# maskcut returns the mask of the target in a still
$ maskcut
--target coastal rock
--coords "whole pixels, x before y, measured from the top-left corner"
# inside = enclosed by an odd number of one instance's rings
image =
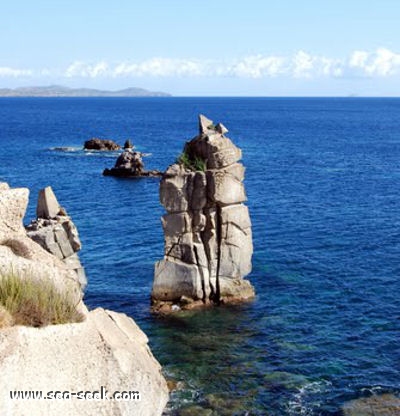
[[[205,115],[200,114],[199,117],[199,134],[201,135],[206,134],[213,130],[214,128],[213,121],[204,116]]]
[[[218,123],[215,127],[215,130],[221,134],[225,134],[229,132],[229,131],[222,123]]]
[[[10,189],[7,184],[1,182],[0,195],[0,241],[11,235],[25,235],[25,231],[22,222],[22,220],[25,214],[28,202],[29,194],[29,190],[24,188]]]
[[[161,373],[161,368],[149,349],[146,335],[140,330],[132,319],[123,314],[99,309],[89,312],[82,300],[82,281],[76,271],[81,264],[75,250],[81,247],[76,228],[62,208],[54,218],[39,218],[31,223],[31,228],[39,232],[45,249],[26,235],[22,222],[30,192],[26,189],[10,189],[7,184],[0,183],[0,279],[11,273],[20,278],[51,281],[60,293],[70,296],[76,308],[84,317],[83,322],[58,325],[50,325],[39,328],[20,325],[14,326],[13,316],[4,308],[0,306],[0,369],[1,373],[0,388],[7,393],[0,397],[0,414],[15,416],[57,414],[74,416],[78,414],[97,415],[127,415],[131,414],[160,415],[168,399],[168,390],[166,382]],[[10,400],[9,391],[20,391],[65,392],[74,393],[100,390],[102,386],[111,394],[116,391],[123,392],[139,392],[140,401],[130,400],[81,400],[72,396],[65,400],[35,400],[35,407],[30,400]],[[58,245],[58,257],[47,250],[52,244]],[[64,259],[65,251],[72,250],[73,254]],[[62,247],[69,244],[69,248]]]
[[[213,201],[213,202],[222,206],[244,202],[247,200],[243,183],[225,170],[219,171],[207,171],[208,194],[208,198]]]
[[[2,184],[0,187],[0,276],[12,273],[25,277],[35,276],[38,279],[50,279],[60,292],[66,291],[71,293],[75,298],[77,304],[81,302],[82,296],[82,286],[79,280],[78,274],[67,268],[62,261],[45,250],[38,244],[28,237],[22,222],[27,206],[29,194],[29,190],[25,188],[10,189],[7,185]]]
[[[203,133],[202,135],[198,136],[185,145],[185,153],[187,153],[190,159],[200,158],[201,160],[205,161],[208,169],[220,169],[231,165],[234,163],[239,161],[242,157],[241,150],[233,144],[231,140],[223,135],[214,130],[208,130],[207,134]]]
[[[84,142],[84,149],[89,150],[111,151],[115,151],[120,149],[121,148],[118,144],[111,140],[105,139],[93,138]]]
[[[177,305],[183,309],[196,305],[230,303],[251,299],[254,295],[254,289],[244,277],[251,272],[251,259],[253,251],[251,225],[248,208],[242,203],[247,200],[243,183],[245,169],[239,161],[241,157],[241,151],[224,135],[228,130],[220,123],[215,127],[213,121],[200,114],[199,119],[199,135],[186,144],[180,158],[165,171],[160,184],[160,201],[167,211],[162,220],[164,235],[164,259],[156,263],[152,294],[153,310],[168,310],[166,304]]]
[[[129,140],[125,142],[124,149],[123,153],[119,156],[113,168],[103,170],[103,176],[129,177],[154,177],[159,176],[162,174],[157,171],[146,171],[144,168],[144,164],[142,159],[143,155],[142,153],[132,150],[135,148]]]
[[[202,280],[199,268],[194,264],[190,264],[169,258],[169,259],[158,261],[155,266],[155,271],[157,278],[153,287],[153,293],[157,293],[157,300],[168,301],[178,301],[183,296],[193,299],[202,299],[203,295],[202,286]]]
[[[85,415],[160,415],[168,399],[168,390],[166,382],[161,373],[161,367],[150,352],[146,335],[137,327],[133,320],[122,314],[98,308],[88,313],[85,321],[81,323],[48,326],[41,329],[21,326],[0,329],[0,369],[1,373],[0,388],[5,392],[0,399],[0,414],[18,416],[29,415],[33,416],[62,414],[66,416]],[[100,390],[102,386],[107,390],[110,397],[115,392],[138,392],[141,400],[80,400],[73,397],[69,400],[35,400],[35,405],[29,400],[10,400],[9,391],[18,390],[52,392],[56,391],[73,393]]]
[[[86,287],[87,281],[84,270],[76,253],[81,249],[81,243],[76,226],[67,214],[65,209],[61,207],[51,187],[47,187],[41,190],[40,189],[37,206],[37,218],[30,223],[26,228],[27,236],[37,243],[44,249],[64,262],[66,269],[75,272],[78,280],[82,288]]]
[[[48,219],[56,217],[60,212],[61,208],[51,187],[49,186],[39,191],[39,195],[38,200],[36,214],[37,218],[41,218]]]

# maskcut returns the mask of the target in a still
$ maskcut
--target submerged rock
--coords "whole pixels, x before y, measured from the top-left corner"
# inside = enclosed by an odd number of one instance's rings
[[[243,184],[244,168],[240,162],[241,152],[224,133],[228,131],[220,122],[216,127],[213,122],[201,114],[199,120],[199,135],[185,145],[184,151],[177,162],[169,167],[163,175],[160,185],[160,201],[168,212],[162,218],[165,242],[164,258],[156,263],[152,295],[153,309],[166,311],[166,304],[179,304],[183,309],[206,304],[230,303],[251,299],[254,295],[254,290],[249,281],[242,278],[251,272],[252,242],[251,223],[247,207],[242,203],[247,200]]]
[[[106,139],[93,138],[84,142],[84,149],[89,150],[111,151],[119,150],[122,147],[112,140]]]
[[[342,408],[344,416],[396,416],[400,415],[400,398],[392,394],[383,394],[381,395],[373,395],[373,396],[356,399],[345,403]]]

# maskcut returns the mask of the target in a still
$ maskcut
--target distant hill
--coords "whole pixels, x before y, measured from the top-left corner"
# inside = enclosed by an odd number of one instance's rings
[[[71,88],[63,86],[53,85],[54,86],[34,87],[21,87],[13,89],[4,88],[0,90],[0,97],[167,97],[172,95],[164,92],[154,92],[139,88],[129,88],[116,91],[112,91],[84,88]]]

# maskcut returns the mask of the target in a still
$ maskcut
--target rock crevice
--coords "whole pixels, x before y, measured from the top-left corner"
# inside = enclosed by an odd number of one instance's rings
[[[226,127],[220,123],[216,125],[201,114],[199,120],[199,134],[185,145],[183,153],[175,163],[168,167],[162,178],[160,185],[160,200],[167,212],[162,218],[165,243],[164,258],[156,263],[152,294],[153,310],[167,310],[167,305],[175,304],[188,305],[231,303],[246,300],[254,296],[254,288],[243,277],[251,272],[252,241],[251,224],[248,209],[244,204],[246,197],[243,181],[245,168],[240,162],[242,152],[225,135],[228,131]]]

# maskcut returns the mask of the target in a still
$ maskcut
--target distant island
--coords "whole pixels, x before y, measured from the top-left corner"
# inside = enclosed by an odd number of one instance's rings
[[[30,87],[21,87],[13,89],[5,88],[0,89],[0,97],[168,97],[172,95],[164,92],[153,92],[145,89],[133,87],[115,91],[111,91],[85,88],[71,88],[63,86],[53,85],[54,86]]]

